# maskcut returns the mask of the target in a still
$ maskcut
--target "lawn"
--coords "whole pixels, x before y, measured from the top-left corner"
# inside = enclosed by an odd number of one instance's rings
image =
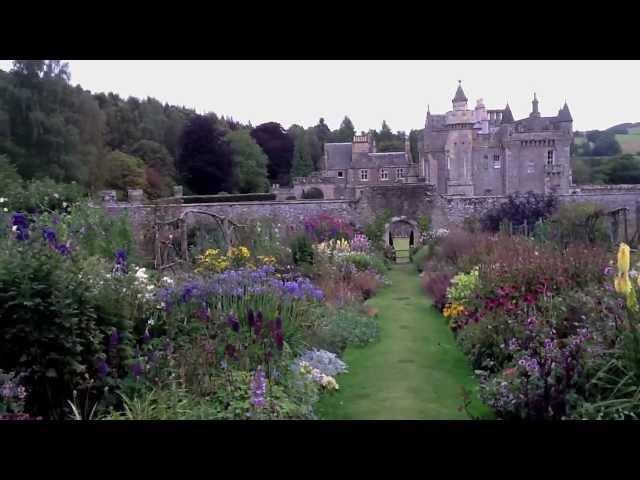
[[[378,342],[365,348],[348,348],[344,357],[350,372],[337,377],[340,387],[339,393],[325,396],[321,401],[317,411],[322,419],[468,419],[468,415],[459,409],[462,403],[462,387],[469,389],[477,387],[468,362],[456,345],[453,336],[441,314],[433,308],[421,289],[420,280],[413,265],[395,266],[389,274],[392,286],[385,288],[366,304],[378,310],[382,333]],[[490,414],[488,408],[476,401],[471,408],[472,413],[487,419]]]

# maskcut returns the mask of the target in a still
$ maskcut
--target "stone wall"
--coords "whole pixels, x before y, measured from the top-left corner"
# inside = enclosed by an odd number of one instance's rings
[[[106,202],[103,207],[113,215],[125,214],[129,216],[139,238],[149,234],[155,219],[175,218],[184,211],[200,210],[232,218],[238,223],[268,217],[288,228],[299,228],[306,217],[322,213],[340,216],[360,227],[370,222],[385,209],[390,209],[393,216],[403,216],[416,220],[422,216],[430,217],[433,228],[450,228],[455,225],[461,225],[466,217],[479,215],[506,200],[505,196],[476,196],[468,197],[436,194],[434,185],[422,184],[396,184],[387,186],[374,186],[355,190],[355,198],[351,200],[303,200],[197,204],[183,205],[177,200],[167,199],[156,204],[139,204]],[[560,202],[594,202],[609,210],[625,207],[629,208],[628,225],[630,235],[636,231],[638,220],[636,213],[636,204],[640,205],[640,185],[620,185],[616,186],[583,186],[568,194],[557,195]],[[207,219],[203,216],[189,216],[189,222]]]
[[[175,218],[182,213],[189,211],[203,211],[231,218],[239,223],[260,218],[268,217],[279,223],[289,226],[300,226],[306,217],[321,213],[328,213],[347,218],[351,221],[357,221],[357,215],[351,201],[345,200],[292,200],[286,201],[209,203],[184,205],[179,203],[158,205],[152,204],[133,205],[129,204],[108,204],[103,207],[112,215],[127,215],[134,226],[137,230],[153,224],[155,218],[165,220]],[[189,215],[188,220],[193,221],[198,216]]]

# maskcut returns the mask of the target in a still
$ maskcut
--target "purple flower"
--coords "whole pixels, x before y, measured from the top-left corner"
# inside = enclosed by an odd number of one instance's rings
[[[115,262],[113,270],[114,273],[120,273],[127,274],[127,255],[126,250],[120,249],[116,251],[116,255]]]
[[[100,359],[99,363],[98,361],[97,371],[100,378],[104,378],[108,375],[109,371],[109,367],[105,359]]]
[[[276,344],[277,349],[280,351],[284,350],[283,349],[284,343],[284,337],[282,331],[278,330],[274,332],[273,337]]]
[[[230,327],[234,332],[238,333],[240,329],[240,325],[237,319],[233,313],[230,313],[227,318],[227,322]]]
[[[256,336],[259,336],[262,330],[264,324],[264,320],[262,312],[259,310],[258,312],[257,310],[254,326],[254,332]]]
[[[27,217],[21,213],[16,213],[12,215],[12,224],[15,229],[16,235],[16,239],[20,241],[28,240],[29,236],[29,225]]]
[[[133,376],[137,379],[142,376],[144,372],[144,368],[139,360],[138,360],[133,364],[132,368],[132,372]]]
[[[225,348],[225,355],[232,359],[235,359],[237,350],[235,346],[231,344],[227,344]]]
[[[142,338],[143,343],[146,344],[150,342],[151,338],[150,334],[149,333],[148,329],[146,329]]]
[[[254,313],[252,309],[249,309],[247,313],[247,319],[250,330],[254,331],[253,330],[255,325],[255,320]]]
[[[50,244],[54,246],[57,245],[57,239],[55,231],[49,228],[44,228],[42,234],[43,234],[43,238]]]
[[[265,406],[266,386],[266,379],[263,368],[260,365],[256,370],[251,382],[251,397],[250,402],[254,407],[259,408]]]
[[[118,346],[120,340],[118,332],[118,330],[114,328],[110,336],[109,343],[110,347],[114,347]]]
[[[65,256],[70,254],[71,252],[71,250],[69,246],[65,244],[57,244],[55,248],[61,255]]]

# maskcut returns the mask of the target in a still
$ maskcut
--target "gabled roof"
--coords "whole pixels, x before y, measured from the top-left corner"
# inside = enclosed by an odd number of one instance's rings
[[[352,147],[352,143],[325,143],[326,167],[328,170],[333,169],[348,169],[351,163]]]

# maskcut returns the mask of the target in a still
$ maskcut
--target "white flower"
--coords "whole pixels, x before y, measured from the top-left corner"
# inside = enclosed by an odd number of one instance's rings
[[[164,276],[161,281],[166,284],[171,286],[172,285],[174,284],[174,280],[167,276]]]
[[[8,212],[8,208],[4,207],[3,210],[3,212]]]
[[[12,232],[17,232],[18,227],[15,225],[12,227]]]
[[[0,203],[3,203],[7,201],[8,199],[4,197],[0,197]]]
[[[62,204],[63,208],[65,208],[69,205],[68,204],[67,202],[63,202]]]
[[[54,198],[59,198],[59,195],[56,193],[53,194]]]
[[[142,279],[146,280],[148,277],[148,275],[146,273],[145,268],[142,268],[138,269],[135,275],[138,279]]]

